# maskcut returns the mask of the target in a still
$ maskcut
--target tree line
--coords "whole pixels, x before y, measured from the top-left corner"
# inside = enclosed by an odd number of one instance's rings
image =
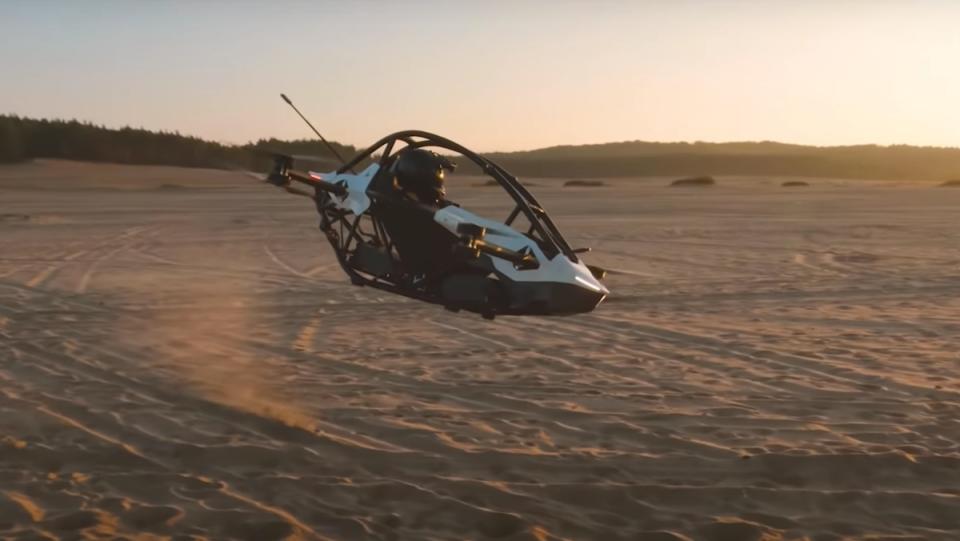
[[[941,180],[960,179],[960,148],[922,147],[903,145],[884,146],[872,145],[822,147],[765,142],[716,143],[659,143],[633,141],[595,145],[559,146],[529,151],[485,154],[514,174],[530,177],[591,177],[669,175],[759,175],[911,180]],[[269,153],[306,154],[335,161],[333,154],[314,139],[291,140],[263,139],[243,145],[227,145],[177,133],[131,128],[112,129],[76,120],[42,120],[0,115],[0,164],[40,158],[54,158],[85,161],[219,168],[241,167],[264,172],[270,165]],[[355,147],[332,142],[338,153],[345,158],[358,152]],[[467,172],[479,172],[464,160],[460,160]]]
[[[129,127],[114,129],[75,120],[53,120],[24,118],[11,115],[0,115],[0,163],[13,163],[39,158],[51,158],[84,161],[211,168],[226,168],[239,167],[264,171],[270,164],[269,152],[280,152],[290,154],[308,154],[333,160],[333,154],[315,140],[306,139],[287,141],[272,139],[264,139],[243,145],[226,145],[175,132],[155,131]],[[331,143],[342,156],[351,156],[357,152],[353,146]]]

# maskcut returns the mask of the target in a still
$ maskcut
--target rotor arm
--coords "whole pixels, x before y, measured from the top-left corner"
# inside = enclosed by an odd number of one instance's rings
[[[288,181],[295,181],[332,194],[340,196],[346,195],[348,189],[343,184],[326,182],[296,171],[289,170],[285,172],[285,176]]]
[[[528,248],[520,251],[512,250],[485,240],[486,228],[470,223],[460,223],[457,228],[457,232],[466,249],[470,251],[476,258],[482,253],[505,260],[511,263],[519,270],[530,270],[539,268],[539,262],[533,253]]]
[[[531,270],[539,268],[539,263],[535,256],[529,252],[512,250],[481,239],[471,240],[468,246],[477,250],[485,254],[505,260],[511,263],[519,270]]]

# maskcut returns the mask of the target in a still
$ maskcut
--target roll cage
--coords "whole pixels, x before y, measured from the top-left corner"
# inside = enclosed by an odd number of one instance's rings
[[[510,227],[522,213],[531,225],[525,234],[539,245],[545,256],[550,260],[562,253],[575,263],[579,261],[576,250],[572,250],[537,200],[515,177],[493,162],[450,140],[424,131],[410,130],[395,133],[383,138],[345,163],[336,171],[336,175],[351,173],[356,175],[354,168],[360,164],[377,163],[378,169],[371,179],[365,193],[371,199],[371,208],[358,214],[336,204],[332,198],[347,196],[347,187],[341,183],[332,183],[321,180],[319,176],[292,170],[293,157],[276,154],[274,168],[267,181],[293,193],[311,198],[320,216],[319,228],[324,232],[340,265],[354,284],[367,286],[436,304],[449,304],[424,285],[420,278],[404,269],[403,260],[376,210],[405,205],[407,211],[428,213],[431,217],[436,210],[395,196],[390,167],[397,154],[405,149],[431,147],[444,149],[460,154],[471,161],[492,178],[509,194],[515,204],[504,223]],[[459,232],[464,245],[477,258],[482,254],[511,261],[517,269],[535,268],[536,260],[527,252],[515,252],[477,238],[469,231]],[[290,187],[290,181],[300,182],[314,187],[312,194]],[[398,141],[406,146],[398,148]],[[488,308],[490,314],[497,313]]]
[[[578,261],[576,253],[570,247],[546,212],[536,199],[516,178],[494,162],[449,139],[425,131],[407,130],[388,135],[356,155],[338,169],[336,173],[344,173],[352,170],[366,159],[371,159],[382,149],[377,160],[382,171],[388,167],[398,152],[405,149],[430,147],[439,148],[455,152],[470,160],[502,187],[514,201],[515,206],[503,223],[510,227],[521,213],[526,217],[530,225],[529,230],[524,232],[538,243],[547,257],[551,259],[559,253],[565,255],[574,262]],[[399,141],[407,145],[400,149],[395,149]]]

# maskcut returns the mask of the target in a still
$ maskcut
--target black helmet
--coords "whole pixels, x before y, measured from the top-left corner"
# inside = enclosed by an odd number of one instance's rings
[[[430,204],[437,204],[445,198],[444,178],[444,170],[454,171],[455,165],[450,160],[434,152],[418,148],[405,150],[399,153],[393,167],[397,186],[402,190],[410,193],[423,203]]]

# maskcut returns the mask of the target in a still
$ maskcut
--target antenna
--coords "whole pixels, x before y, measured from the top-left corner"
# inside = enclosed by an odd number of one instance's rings
[[[297,113],[334,155],[340,161],[341,165],[345,165],[346,163],[336,150],[320,133],[312,124],[297,108],[285,94],[281,93],[282,99]]]

